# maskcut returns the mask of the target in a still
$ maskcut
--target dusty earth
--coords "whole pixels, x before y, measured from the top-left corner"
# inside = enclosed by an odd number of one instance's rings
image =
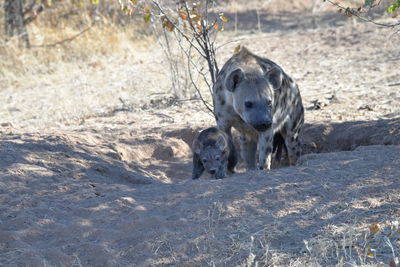
[[[279,63],[299,84],[306,109],[306,127],[304,139],[304,154],[297,166],[236,174],[223,180],[212,180],[206,175],[195,181],[190,180],[191,164],[190,144],[200,129],[213,125],[214,121],[198,101],[181,101],[172,98],[168,76],[165,59],[158,47],[139,47],[130,63],[122,58],[95,58],[90,62],[75,62],[57,67],[50,73],[37,73],[26,78],[25,82],[1,80],[0,133],[0,266],[388,266],[392,258],[400,256],[400,145],[400,78],[399,74],[400,36],[392,31],[344,19],[331,13],[292,13],[263,11],[261,32],[256,28],[257,22],[251,10],[239,14],[239,30],[228,29],[220,35],[219,43],[227,43],[220,51],[219,62],[224,62],[238,43]]]

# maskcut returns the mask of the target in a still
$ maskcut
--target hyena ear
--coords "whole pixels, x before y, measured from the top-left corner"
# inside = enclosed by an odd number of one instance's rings
[[[195,154],[200,155],[200,154],[202,147],[202,143],[196,139],[197,140],[194,140],[192,147],[193,151]]]
[[[267,79],[271,84],[273,88],[274,89],[278,89],[280,88],[282,84],[283,76],[282,72],[279,68],[275,67],[265,73],[265,76]]]
[[[243,71],[239,68],[231,72],[227,77],[225,81],[225,86],[227,90],[233,92],[239,83],[243,80],[244,76],[244,75]]]
[[[216,142],[216,146],[222,151],[225,150],[227,143],[226,145],[226,141],[224,137],[223,136],[219,136]]]

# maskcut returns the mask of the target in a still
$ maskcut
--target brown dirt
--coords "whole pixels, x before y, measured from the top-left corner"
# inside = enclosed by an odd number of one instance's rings
[[[190,180],[191,164],[190,144],[198,131],[215,123],[199,103],[171,100],[167,71],[158,67],[167,65],[159,49],[152,46],[135,50],[134,60],[128,62],[122,56],[93,58],[90,62],[62,63],[50,73],[37,73],[24,79],[20,76],[3,78],[0,98],[5,100],[0,108],[0,266],[255,266],[257,261],[259,266],[377,266],[380,261],[388,265],[393,253],[385,241],[384,222],[400,220],[400,103],[398,62],[400,37],[390,30],[336,18],[331,14],[319,14],[315,17],[305,10],[290,16],[280,13],[264,17],[262,33],[257,32],[251,10],[245,15],[236,34],[229,29],[221,35],[220,43],[237,40],[226,45],[219,55],[219,62],[226,60],[238,43],[279,63],[299,84],[306,109],[305,154],[297,166],[236,174],[223,180],[213,180],[206,175],[197,181]],[[400,255],[400,238],[395,230],[389,238],[396,256]],[[368,226],[380,221],[382,230],[371,236]],[[376,249],[375,257],[365,257],[357,248]]]

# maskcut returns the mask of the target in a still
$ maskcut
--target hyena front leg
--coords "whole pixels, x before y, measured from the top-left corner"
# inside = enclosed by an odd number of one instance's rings
[[[273,131],[274,130],[270,129],[265,132],[259,134],[258,147],[259,157],[258,168],[261,170],[265,168],[269,170],[271,167],[272,156],[273,144]]]
[[[240,139],[241,143],[241,148],[242,156],[246,163],[246,166],[248,170],[255,169],[256,167],[256,159],[257,143],[253,140],[250,138],[243,135],[242,135]]]
[[[194,153],[193,156],[193,164],[192,179],[197,179],[201,176],[205,169],[201,161],[199,156],[198,155]]]
[[[288,132],[285,139],[285,142],[287,149],[289,160],[289,164],[291,165],[295,165],[297,161],[300,156],[302,151],[301,146],[301,135],[298,133]]]
[[[233,174],[235,171],[234,169],[238,161],[238,156],[236,150],[234,146],[231,147],[232,151],[231,151],[229,156],[228,157],[227,170],[228,168],[229,173]]]

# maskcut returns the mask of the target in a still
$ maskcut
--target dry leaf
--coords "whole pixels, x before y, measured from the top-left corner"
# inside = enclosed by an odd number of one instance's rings
[[[227,22],[230,20],[223,14],[225,13],[221,13],[220,12],[219,17],[222,21],[226,23]]]
[[[179,10],[179,17],[184,20],[185,20],[189,17],[188,16],[187,12],[183,10]]]
[[[375,222],[373,223],[369,226],[370,233],[371,232],[373,234],[375,234],[380,231],[380,227],[379,223]]]

